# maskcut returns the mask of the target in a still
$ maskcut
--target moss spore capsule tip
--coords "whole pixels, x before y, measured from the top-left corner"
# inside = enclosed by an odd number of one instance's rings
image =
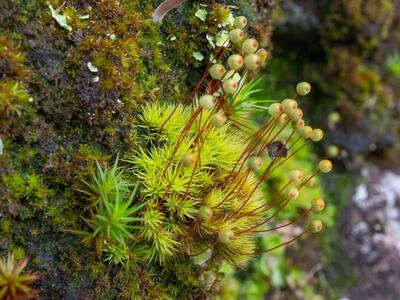
[[[244,37],[245,36],[243,31],[241,29],[237,28],[232,30],[229,32],[229,38],[232,42],[236,44],[242,41]]]
[[[206,110],[207,110],[211,109],[214,105],[215,104],[215,100],[214,96],[213,96],[209,94],[204,94],[206,95],[201,96],[199,100],[199,106]]]
[[[235,71],[240,69],[243,66],[244,62],[243,58],[241,55],[237,54],[233,54],[228,58],[227,63],[230,69],[235,70]]]
[[[250,70],[255,70],[261,65],[261,61],[258,55],[254,54],[250,54],[245,57],[244,62],[245,66]]]
[[[312,201],[312,207],[313,211],[318,212],[322,211],[325,207],[325,201],[321,198],[317,198]]]
[[[182,160],[182,164],[186,167],[194,167],[196,163],[197,158],[195,154],[191,153],[187,153],[183,155]]]
[[[224,81],[222,87],[225,94],[230,95],[234,93],[237,89],[238,87],[238,83],[233,79],[228,79]]]
[[[296,91],[298,95],[303,96],[307,95],[311,90],[311,85],[307,82],[299,82],[296,87]]]
[[[289,187],[287,191],[287,197],[292,200],[294,200],[298,198],[299,194],[299,192],[297,188],[293,187]]]
[[[319,163],[319,170],[323,173],[328,173],[333,169],[333,165],[331,161],[324,159],[326,160],[321,160]]]
[[[323,225],[321,221],[319,220],[315,220],[311,222],[310,227],[310,228],[313,233],[317,233],[321,231],[323,227]]]
[[[262,167],[263,163],[262,159],[260,157],[254,156],[252,157],[250,157],[247,162],[247,165],[250,170],[254,172],[258,171]]]
[[[276,118],[280,116],[283,112],[283,108],[281,104],[279,103],[274,103],[269,106],[268,111],[270,115],[272,118]]]
[[[234,234],[232,230],[228,229],[223,229],[219,232],[218,237],[219,241],[223,244],[229,244],[234,238]]]
[[[214,127],[219,128],[220,128],[226,123],[227,119],[225,115],[221,110],[220,112],[214,113],[210,118],[210,122]]]
[[[289,114],[296,111],[298,107],[298,105],[296,101],[292,99],[284,99],[281,103],[285,113]]]
[[[210,75],[213,79],[218,80],[222,79],[226,72],[225,67],[221,64],[220,64],[216,63],[218,64],[214,64],[210,67],[209,72]]]
[[[252,54],[257,50],[258,46],[258,41],[256,39],[252,38],[245,40],[242,45],[242,51],[246,54]]]
[[[245,26],[246,28],[246,26],[248,22],[246,17],[242,16],[239,16],[234,19],[234,23],[233,24],[235,28],[243,29]]]
[[[268,53],[266,49],[262,48],[258,50],[257,50],[256,54],[258,55],[261,61],[261,63],[264,63],[268,58]]]
[[[300,182],[303,178],[303,172],[300,170],[294,170],[290,172],[289,175],[290,180],[295,183]]]
[[[318,142],[318,141],[322,140],[322,139],[324,135],[322,130],[320,129],[313,129],[310,137],[313,142]]]
[[[213,212],[211,208],[206,206],[202,206],[198,211],[198,219],[199,217],[200,221],[205,222],[211,220],[213,215]]]

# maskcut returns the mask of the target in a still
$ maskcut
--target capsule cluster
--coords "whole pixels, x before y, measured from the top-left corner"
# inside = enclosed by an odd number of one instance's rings
[[[199,83],[185,101],[178,102],[175,106],[160,107],[156,105],[147,107],[143,114],[141,128],[148,128],[147,132],[157,132],[146,140],[154,141],[152,150],[142,149],[132,158],[133,168],[144,187],[142,192],[154,203],[148,206],[143,219],[149,219],[141,233],[152,252],[151,258],[162,260],[182,253],[195,257],[209,250],[235,265],[243,266],[253,254],[266,252],[272,249],[257,249],[256,234],[274,230],[285,226],[273,227],[277,222],[270,215],[276,216],[285,206],[299,198],[302,188],[314,186],[317,174],[330,172],[333,166],[329,160],[321,160],[313,174],[305,174],[300,170],[287,170],[288,182],[283,189],[267,200],[263,198],[262,187],[276,168],[286,168],[285,163],[290,159],[307,143],[320,141],[324,134],[321,129],[313,128],[305,123],[302,110],[296,100],[297,96],[304,96],[311,92],[311,85],[304,81],[296,86],[296,97],[272,104],[267,108],[269,115],[265,123],[249,135],[234,128],[231,113],[232,106],[248,73],[256,70],[266,61],[268,54],[265,49],[259,49],[259,43],[254,38],[246,38],[244,31],[248,19],[241,16],[234,19],[234,27],[229,34],[229,43],[240,52],[230,54],[224,65],[221,58],[228,48],[217,54]],[[309,200],[310,208],[305,212],[320,212],[325,206],[324,200],[319,198]],[[307,231],[317,232],[322,229],[322,222],[313,218]],[[199,90],[204,84],[204,77],[208,79],[206,91],[200,95]],[[197,105],[188,106],[195,94],[200,96],[195,100]],[[159,255],[160,249],[164,249],[165,256]]]
[[[218,100],[213,94],[205,94],[200,97],[198,103],[201,108],[208,111],[212,110],[215,115],[211,117],[211,124],[217,127],[222,127],[227,120],[227,117],[230,113],[229,108],[217,104],[221,102],[221,98],[234,97],[240,87],[240,80],[248,71],[255,71],[267,60],[268,56],[267,50],[260,48],[257,40],[253,38],[247,38],[244,29],[247,24],[247,19],[243,16],[239,16],[234,19],[233,26],[235,27],[229,32],[228,39],[230,44],[236,49],[240,49],[240,53],[232,53],[227,59],[225,65],[220,61],[214,63],[209,67],[208,72],[211,78],[219,82],[220,88],[222,94]]]

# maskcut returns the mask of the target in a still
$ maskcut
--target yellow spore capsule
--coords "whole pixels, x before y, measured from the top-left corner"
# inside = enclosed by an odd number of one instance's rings
[[[322,139],[324,135],[322,130],[320,129],[313,129],[310,137],[313,142],[318,142],[318,141],[322,140]]]
[[[229,38],[234,44],[238,43],[242,41],[244,37],[244,33],[241,29],[237,28],[232,30],[229,33]]]
[[[186,167],[194,167],[196,163],[197,158],[195,154],[191,153],[187,153],[183,155],[182,160],[182,164]]]
[[[245,57],[244,62],[245,66],[250,70],[255,70],[261,65],[261,61],[258,55],[254,54],[250,54]]]
[[[220,128],[226,123],[227,119],[224,113],[220,111],[221,112],[214,113],[210,118],[210,122],[214,127],[219,128]]]
[[[317,198],[312,201],[312,207],[313,211],[318,212],[322,211],[325,207],[325,201],[321,198]]]
[[[227,63],[230,69],[235,70],[235,71],[240,69],[243,66],[244,62],[243,58],[241,55],[237,54],[233,54],[228,58]]]
[[[329,160],[321,160],[319,163],[319,170],[324,173],[328,173],[332,170],[333,166],[332,162]]]
[[[223,244],[229,244],[234,238],[234,234],[232,230],[228,229],[223,229],[219,232],[218,237],[219,241]]]
[[[296,91],[298,95],[303,96],[307,95],[311,90],[311,85],[307,82],[299,82],[296,87]]]
[[[210,67],[209,72],[210,76],[214,79],[216,80],[220,80],[224,76],[226,72],[225,67],[221,64],[214,64]]]
[[[256,51],[258,47],[258,43],[256,39],[251,38],[246,40],[245,40],[242,45],[242,51],[246,54],[252,54]]]
[[[246,17],[243,16],[239,16],[235,18],[233,24],[235,28],[243,29],[245,26],[246,28],[246,26],[248,22]]]

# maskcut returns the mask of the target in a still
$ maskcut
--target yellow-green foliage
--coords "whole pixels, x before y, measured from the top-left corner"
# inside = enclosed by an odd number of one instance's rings
[[[255,178],[249,175],[241,190],[233,184],[224,189],[222,185],[224,180],[232,168],[240,158],[245,140],[241,132],[226,126],[220,129],[212,128],[202,143],[199,166],[191,179],[193,169],[184,167],[180,163],[183,155],[190,151],[198,154],[198,149],[193,148],[193,140],[199,129],[199,124],[197,120],[182,142],[172,161],[170,161],[181,132],[191,115],[189,108],[173,115],[171,119],[160,128],[175,107],[158,104],[150,104],[144,108],[140,123],[139,138],[147,142],[128,158],[132,171],[132,180],[138,181],[142,185],[141,190],[142,198],[147,204],[141,216],[143,220],[139,233],[144,245],[142,249],[146,260],[164,262],[174,257],[185,254],[194,254],[208,247],[235,265],[244,266],[249,256],[243,256],[239,253],[251,253],[256,245],[253,235],[238,235],[228,244],[221,243],[218,239],[219,232],[227,229],[237,232],[244,230],[260,221],[260,215],[236,219],[231,216],[247,201],[241,212],[244,214],[261,205],[261,195],[258,191],[247,200],[253,188]],[[200,222],[197,217],[197,209],[204,206],[211,208],[213,216],[211,220]],[[202,121],[207,119],[207,113],[204,113]],[[177,108],[182,111],[182,107]]]
[[[28,259],[26,258],[19,262],[15,261],[13,254],[9,253],[7,257],[8,258],[0,259],[0,299],[11,300],[25,299],[36,298],[38,295],[38,291],[31,288],[30,285],[34,282],[39,279],[39,275],[28,272],[29,273],[23,273],[24,268],[27,267]]]
[[[24,57],[10,40],[5,35],[0,35],[0,116],[1,114],[0,123],[0,134],[3,134],[7,136],[12,135],[10,129],[15,124],[22,112],[24,106],[28,103],[29,97],[27,91],[24,89],[22,81],[26,79],[28,74],[27,70],[23,65]]]

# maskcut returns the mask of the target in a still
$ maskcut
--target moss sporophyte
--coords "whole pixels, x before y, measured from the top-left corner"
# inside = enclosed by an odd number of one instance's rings
[[[323,131],[305,125],[302,112],[295,98],[309,93],[312,87],[304,81],[298,85],[294,99],[287,99],[264,106],[269,113],[269,118],[257,128],[249,119],[249,110],[257,105],[246,103],[245,94],[253,82],[246,82],[267,59],[267,50],[257,48],[259,44],[254,38],[246,38],[243,30],[247,23],[246,17],[237,17],[225,43],[216,52],[194,89],[187,95],[182,95],[174,105],[160,102],[149,103],[143,106],[136,128],[138,145],[133,153],[124,153],[119,168],[116,162],[111,170],[99,168],[88,184],[90,191],[86,191],[92,202],[92,216],[84,219],[90,229],[84,242],[95,239],[99,256],[104,251],[108,254],[107,261],[122,264],[133,252],[143,261],[163,264],[182,255],[193,257],[208,253],[211,259],[224,259],[236,266],[244,267],[252,255],[267,252],[290,243],[310,231],[317,232],[322,229],[322,223],[312,217],[303,233],[268,249],[258,249],[256,241],[257,236],[306,220],[306,216],[313,212],[320,212],[325,206],[323,199],[309,200],[309,207],[296,218],[284,224],[274,225],[278,214],[299,197],[303,188],[311,186],[320,172],[327,173],[333,168],[330,161],[323,159],[311,174],[305,174],[300,170],[287,170],[287,183],[267,200],[263,194],[264,183],[277,168],[285,168],[285,163],[294,157],[305,145],[322,139]]]

